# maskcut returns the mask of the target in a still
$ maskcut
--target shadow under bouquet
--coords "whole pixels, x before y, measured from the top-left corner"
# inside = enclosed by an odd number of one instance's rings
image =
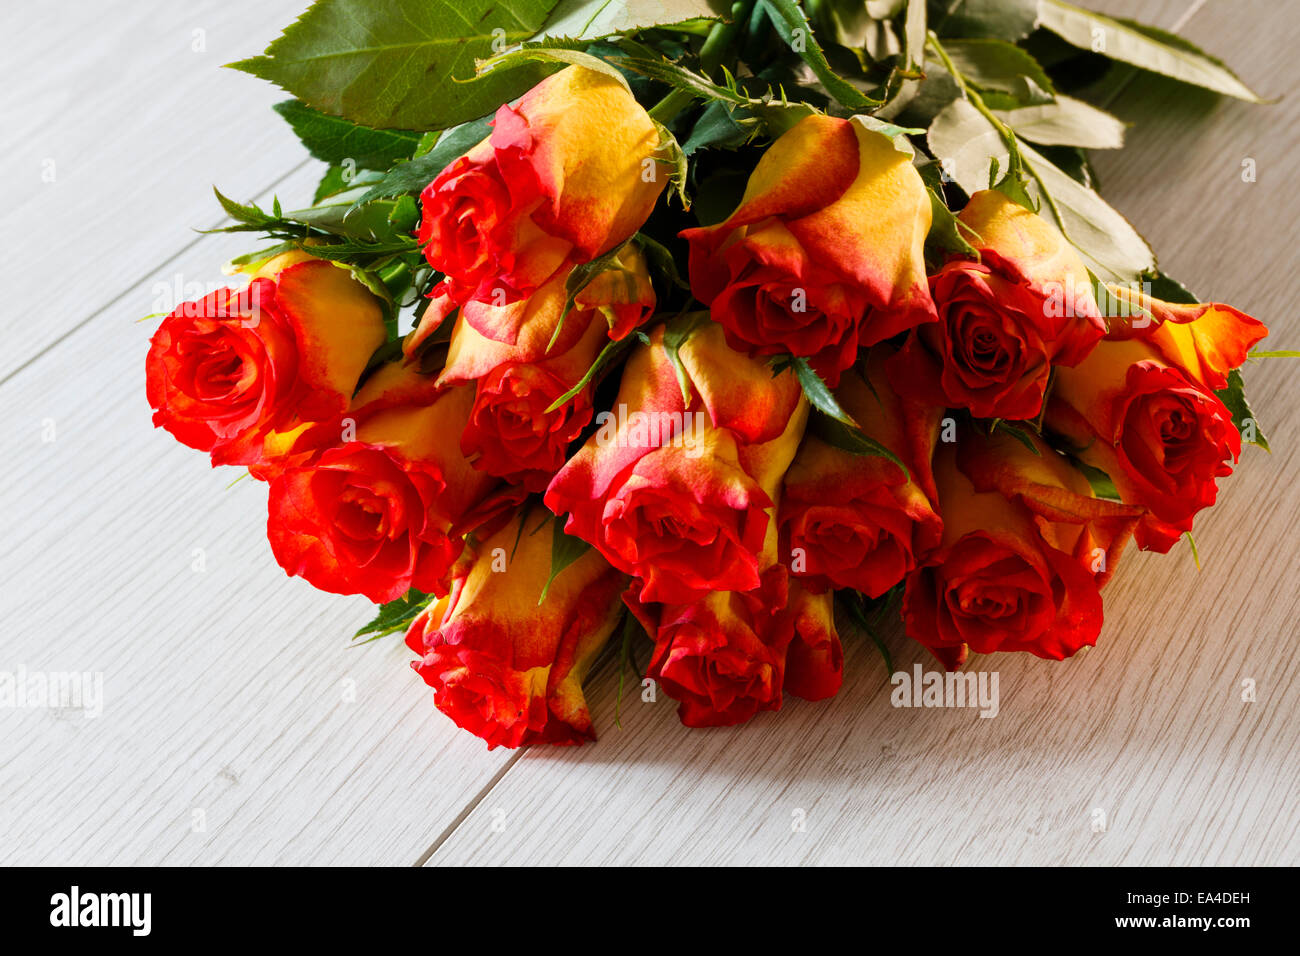
[[[311,206],[293,211],[219,199],[238,230],[266,240],[231,264],[232,285],[171,312],[153,337],[145,371],[154,422],[219,465],[240,466],[268,486],[268,543],[282,569],[324,591],[365,596],[380,607],[356,641],[402,633],[439,709],[491,747],[593,740],[583,684],[593,672],[673,697],[689,727],[737,724],[794,696],[824,700],[841,687],[844,639],[881,640],[895,623],[951,670],[975,654],[1018,651],[1058,661],[1096,643],[1103,627],[1102,590],[1127,546],[1168,553],[1216,497],[1247,442],[1267,446],[1243,395],[1242,364],[1267,333],[1263,323],[1223,303],[1202,302],[1159,270],[1147,242],[1096,192],[1087,150],[1120,148],[1125,126],[1101,107],[1117,68],[1146,68],[1244,100],[1258,98],[1221,64],[1174,36],[1058,2],[675,0],[665,3],[522,0],[511,9],[483,0],[319,0],[260,56],[234,65],[293,94],[277,108],[325,170]]]

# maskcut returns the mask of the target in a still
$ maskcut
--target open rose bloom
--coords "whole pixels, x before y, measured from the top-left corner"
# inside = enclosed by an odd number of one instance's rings
[[[651,76],[639,85],[585,53],[512,101],[406,155],[399,179],[423,172],[408,194],[361,200],[337,228],[327,216],[264,215],[280,244],[243,270],[245,280],[171,310],[149,343],[145,383],[154,423],[219,465],[241,465],[266,486],[269,548],[283,571],[319,589],[383,605],[366,634],[403,633],[433,706],[491,747],[590,742],[606,714],[588,702],[592,683],[633,670],[647,700],[666,695],[687,727],[726,727],[837,695],[860,657],[849,653],[888,624],[951,669],[978,655],[1020,652],[1057,662],[1106,640],[1102,594],[1126,552],[1170,550],[1217,495],[1256,433],[1239,372],[1267,329],[1228,304],[1162,301],[1141,283],[1101,282],[1093,255],[1008,181],[966,192],[944,178],[915,130],[851,111],[693,87],[701,98],[724,92],[738,131],[728,168],[692,164],[719,129],[687,141],[682,89],[649,110],[637,96],[661,81],[665,63],[622,62]]]

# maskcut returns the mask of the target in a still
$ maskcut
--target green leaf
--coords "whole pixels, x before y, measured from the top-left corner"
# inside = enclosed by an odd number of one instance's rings
[[[547,415],[560,408],[584,390],[603,369],[609,366],[620,356],[638,342],[637,336],[629,336],[623,339],[606,343],[592,364],[577,383],[570,389],[558,398],[544,411]]]
[[[856,425],[852,425],[821,412],[810,417],[808,431],[816,437],[832,446],[859,456],[878,457],[886,458],[899,467],[910,481],[910,471],[902,461],[889,448],[866,435]]]
[[[870,60],[896,54],[899,49],[899,41],[888,20],[899,15],[906,0],[823,0],[809,9],[816,11],[809,16],[822,33],[823,39],[855,51],[865,51],[864,66],[869,64]]]
[[[663,347],[674,368],[684,403],[688,407],[692,400],[691,380],[680,357],[680,349],[693,332],[705,324],[711,321],[709,313],[700,311],[678,315],[666,323],[663,339]]]
[[[263,55],[233,63],[232,67],[277,84],[314,109],[378,129],[442,129],[485,115],[532,86],[547,72],[543,66],[488,75],[472,80],[475,60],[532,38],[542,27],[557,0],[386,0],[318,0],[267,47]]]
[[[607,60],[581,50],[562,45],[526,46],[519,49],[506,51],[479,61],[477,65],[480,76],[514,70],[534,62],[564,65],[577,65],[614,78],[626,88],[630,89],[624,75]]]
[[[387,172],[381,180],[356,201],[358,206],[375,199],[405,194],[418,194],[449,165],[488,136],[491,131],[490,118],[484,117],[444,131],[434,146],[426,153],[408,162],[395,166]]]
[[[735,149],[749,142],[757,132],[757,121],[745,110],[719,101],[715,101],[708,104],[695,124],[685,142],[681,144],[682,153],[688,157],[700,150],[712,148]]]
[[[412,588],[404,595],[392,601],[380,605],[375,618],[358,630],[353,636],[354,646],[369,642],[357,640],[371,634],[370,641],[401,630],[405,630],[409,624],[432,600],[433,596]]]
[[[1030,191],[1029,179],[1019,149],[1013,153],[1009,153],[1006,173],[1001,179],[997,179],[998,161],[993,159],[990,170],[990,188],[1000,192],[1019,205],[1032,212],[1039,212],[1039,205]]]
[[[1123,146],[1126,124],[1112,115],[1080,100],[1058,94],[1052,103],[1002,110],[992,110],[999,119],[1014,130],[1020,138],[1042,145],[1063,145],[1097,149],[1115,149]]]
[[[1070,459],[1075,467],[1081,471],[1088,480],[1094,495],[1098,498],[1115,501],[1120,501],[1121,497],[1112,480],[1107,473],[1102,470],[1084,463],[1076,458]]]
[[[1234,425],[1242,435],[1243,440],[1257,445],[1267,451],[1271,451],[1268,440],[1260,428],[1246,397],[1244,389],[1244,379],[1239,369],[1229,371],[1227,387],[1215,393],[1231,413]]]
[[[330,166],[318,184],[313,197],[313,203],[319,203],[324,199],[350,188],[347,172],[341,166]]]
[[[766,11],[781,38],[791,47],[810,68],[831,96],[845,107],[854,110],[871,110],[882,105],[883,101],[868,96],[832,70],[822,49],[814,37],[808,20],[802,9],[795,0],[758,0],[758,6]]]
[[[1108,281],[1132,282],[1155,269],[1154,254],[1139,233],[1093,190],[1079,183],[1023,142],[1018,146],[1024,158],[1043,180],[1064,221],[1062,230],[1092,271]],[[969,102],[957,99],[937,115],[927,134],[931,152],[945,162],[954,180],[969,194],[986,187],[990,161],[1008,162],[1008,149],[999,132]],[[1060,228],[1045,202],[1039,214]]]
[[[413,200],[410,196],[402,197],[406,205],[399,207],[399,201],[390,199],[378,200],[363,204],[357,201],[368,187],[360,186],[337,194],[314,206],[285,213],[283,218],[337,235],[368,242],[401,242],[405,246],[415,247],[415,240],[410,234],[413,224],[409,219],[414,212]],[[404,209],[406,217],[401,216]]]
[[[1134,302],[1127,300],[1122,300],[1115,296],[1108,285],[1097,277],[1092,271],[1088,269],[1088,274],[1091,290],[1100,312],[1109,326],[1109,319],[1118,317],[1129,318],[1140,316],[1145,316],[1149,317],[1149,313]]]
[[[928,32],[927,0],[907,0],[906,11],[903,21],[903,47],[894,70],[887,85],[887,101],[877,114],[883,119],[892,119],[904,110],[920,93],[925,77],[925,54]]]
[[[227,215],[238,223],[260,229],[268,228],[279,220],[279,216],[268,214],[255,204],[241,204],[227,197],[214,186],[213,191],[220,205]]]
[[[1036,456],[1041,457],[1041,451],[1030,433],[1020,426],[1008,422],[1002,419],[995,419],[989,432],[1003,431],[1016,439]]]
[[[1202,570],[1199,555],[1199,550],[1191,531],[1186,531],[1182,534],[1187,540],[1191,550],[1195,565],[1198,571]]]
[[[539,607],[544,601],[555,578],[592,548],[585,540],[564,532],[564,520],[557,516],[553,522],[551,565],[549,576],[537,601]]]
[[[646,634],[635,615],[628,610],[625,614],[620,639],[619,666],[619,682],[616,703],[616,724],[621,730],[621,702],[623,694],[625,672],[630,662],[636,674],[635,660],[631,647],[633,638],[637,633]]]
[[[1052,95],[1055,91],[1050,78],[1033,57],[1023,49],[1010,43],[994,39],[959,39],[944,42],[943,46],[959,71],[966,80],[981,89],[992,90],[1014,95],[1025,95],[1030,88],[1023,83],[1026,78],[1038,89]]]
[[[969,255],[978,258],[978,252],[963,234],[963,230],[976,239],[974,232],[960,222],[933,187],[927,186],[927,191],[930,197],[932,210],[932,223],[927,238],[927,243],[933,245],[943,253]]]
[[[789,364],[794,370],[801,387],[812,407],[833,419],[858,430],[858,424],[847,411],[842,408],[831,390],[817,373],[811,367],[805,357],[790,357]]]
[[[1167,302],[1189,304],[1200,304],[1200,299],[1185,286],[1176,280],[1162,273],[1158,273],[1150,279],[1150,287],[1149,294],[1153,297]]]
[[[1243,84],[1224,64],[1177,35],[1128,20],[1115,19],[1056,0],[1039,0],[1039,23],[1074,46],[1191,84],[1241,99],[1258,103],[1267,102]]]
[[[1028,35],[1036,27],[1038,12],[1038,0],[932,0],[934,23],[933,28],[943,37],[956,37],[995,38],[1014,42]]]
[[[683,209],[690,209],[690,202],[686,190],[689,169],[686,155],[672,132],[662,123],[652,117],[653,122],[660,137],[660,141],[655,160],[658,165],[670,167],[668,189],[669,195],[676,195]]]
[[[273,107],[289,124],[312,156],[329,164],[342,164],[349,160],[357,167],[380,170],[386,170],[394,161],[409,158],[419,144],[421,133],[404,130],[378,130],[356,124],[344,119],[317,111],[296,100],[286,100]]]
[[[863,598],[857,591],[839,591],[836,595],[839,600],[840,606],[844,608],[853,622],[872,640],[883,659],[888,673],[892,674],[894,669],[890,652],[878,634],[876,629],[867,618],[859,602]]]
[[[700,19],[717,20],[730,15],[730,3],[725,0],[560,0],[544,27],[542,35],[583,40],[595,39],[652,27],[674,25]]]
[[[859,425],[839,403],[831,390],[803,357],[792,357],[789,364],[793,368],[805,395],[814,409],[821,414],[810,417],[808,430],[828,444],[857,455],[887,458],[901,469],[906,477],[911,477],[907,467],[890,449],[863,433]]]
[[[887,137],[896,150],[910,157],[916,155],[911,142],[907,139],[907,135],[924,135],[927,130],[910,127],[903,127],[883,121],[871,116],[857,115],[850,118],[851,123]]]
[[[661,243],[642,232],[638,232],[632,240],[639,246],[646,257],[649,264],[656,270],[671,284],[681,289],[689,291],[689,285],[681,276],[671,250]]]

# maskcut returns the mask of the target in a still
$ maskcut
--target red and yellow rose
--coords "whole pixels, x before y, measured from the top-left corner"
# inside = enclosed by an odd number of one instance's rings
[[[210,453],[213,465],[238,464],[271,469],[278,460],[276,433],[301,428],[304,424],[332,419],[344,411],[373,352],[386,340],[381,302],[345,269],[296,251],[278,256],[256,268],[247,289],[221,289],[198,301],[184,303],[166,317],[152,338],[146,365],[146,386],[154,421],[187,446]]]
[[[907,633],[930,649],[949,668],[962,664],[968,649],[975,652],[1023,651],[1060,661],[1096,641],[1102,624],[1101,586],[1110,578],[1142,510],[1095,497],[1086,476],[1038,437],[1027,432],[1033,451],[1015,437],[1000,431],[991,436],[967,427],[953,443],[940,443],[933,466],[945,528],[941,544],[926,566],[908,575],[902,608]]]
[[[471,301],[461,310],[451,336],[450,349],[438,382],[444,385],[474,384],[475,398],[469,421],[460,438],[461,449],[475,467],[534,492],[543,491],[565,460],[567,449],[592,418],[591,384],[551,411],[552,405],[578,385],[611,337],[625,338],[653,312],[655,299],[642,254],[631,244],[622,251],[610,269],[600,272],[576,295],[572,310],[565,314],[567,273],[556,276],[528,298],[501,308]]]
[[[447,167],[421,194],[422,217],[417,234],[429,264],[448,277],[432,309],[445,313],[452,305],[474,300],[503,305],[527,297],[567,267],[591,260],[623,243],[644,224],[669,177],[658,166],[659,134],[653,122],[622,81],[609,74],[573,65],[545,79],[513,105],[504,105],[496,112],[492,134]]]
[[[1061,233],[1039,216],[993,189],[975,193],[958,217],[964,235],[976,249],[978,260],[954,255],[929,281],[939,321],[915,328],[893,365],[896,386],[919,400],[968,409],[975,417],[1020,420],[1038,417],[1052,367],[1078,365],[1107,331],[1085,266]]]
[[[859,370],[846,370],[834,394],[839,403],[856,421],[864,434],[895,454],[908,471],[884,457],[856,455],[809,432],[784,479],[779,512],[782,560],[811,591],[821,592],[831,588],[854,588],[874,599],[896,585],[937,547],[942,530],[930,461],[945,410],[898,397],[886,376],[887,346],[876,346]]]
[[[675,363],[661,325],[627,362],[613,411],[603,414],[600,427],[559,472],[546,491],[545,502],[555,514],[568,514],[566,531],[592,544],[615,566],[637,578],[642,602],[687,603],[715,591],[750,591],[757,587],[764,568],[765,540],[774,523],[780,483],[802,436],[808,407],[793,373],[774,374],[769,367],[726,346],[721,327],[698,315],[697,324],[677,347]]]
[[[507,488],[494,495],[498,481],[467,463],[454,440],[465,427],[474,401],[472,387],[441,388],[412,368],[395,363],[379,369],[359,391],[336,442],[303,463],[285,469],[270,482],[268,535],[276,560],[288,574],[303,577],[322,590],[346,594],[362,594],[376,602],[391,601],[411,589],[446,594],[448,573],[463,548],[462,534],[486,522],[501,507],[522,497],[522,492]]]
[[[1217,304],[1183,305],[1167,303],[1117,287],[1111,293],[1132,307],[1126,320],[1114,322],[1111,334],[1079,366],[1058,372],[1044,423],[1076,448],[1081,460],[1107,473],[1123,500],[1148,509],[1135,534],[1140,547],[1166,553],[1183,533],[1191,530],[1194,516],[1217,498],[1217,479],[1229,475],[1241,452],[1241,437],[1231,413],[1214,391],[1228,385],[1228,373],[1243,363],[1250,348],[1268,333],[1262,323],[1228,306]]]
[[[692,290],[725,328],[730,346],[762,356],[786,353],[808,358],[814,369],[833,386],[859,349],[936,318],[926,281],[922,247],[931,222],[930,199],[908,153],[900,151],[893,140],[862,122],[817,115],[805,118],[777,139],[762,157],[749,180],[739,207],[723,222],[682,232],[690,244],[690,274]]]
[[[515,747],[536,742],[575,744],[596,738],[582,687],[589,668],[623,613],[620,597],[627,580],[595,551],[588,551],[551,579],[553,535],[549,523],[538,530],[525,514],[516,514],[513,520],[482,541],[458,566],[460,572],[450,595],[417,617],[407,632],[406,643],[421,658],[411,666],[434,690],[435,704],[459,726],[486,740],[490,749],[498,746]]]

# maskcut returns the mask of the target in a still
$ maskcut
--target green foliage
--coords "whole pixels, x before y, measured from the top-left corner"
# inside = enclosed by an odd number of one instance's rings
[[[1038,0],[930,0],[929,4],[932,28],[942,37],[992,38],[1014,42],[1026,37],[1036,26],[1038,15]]]
[[[1215,393],[1231,413],[1234,426],[1242,433],[1244,440],[1257,445],[1267,451],[1271,451],[1268,440],[1262,431],[1246,398],[1244,387],[1244,379],[1239,370],[1235,369],[1228,373],[1227,387]]]
[[[592,548],[588,543],[580,538],[564,533],[564,517],[556,516],[552,522],[553,531],[551,559],[551,566],[548,578],[538,598],[537,605],[540,606],[544,601],[552,584],[559,575]]]
[[[1079,183],[1030,146],[1020,142],[1019,151],[1041,181],[1033,184],[1039,195],[1045,190],[1055,202],[1055,210],[1045,204],[1040,213],[1059,227],[1094,272],[1108,281],[1132,282],[1155,269],[1155,258],[1148,244],[1126,219],[1090,188]],[[930,126],[927,137],[931,152],[946,162],[949,172],[968,194],[986,187],[991,162],[1007,164],[1009,152],[998,129],[970,103],[958,98],[945,108]],[[1055,220],[1055,211],[1060,213],[1061,222]]]
[[[375,199],[407,194],[418,194],[450,164],[490,134],[489,118],[484,117],[455,127],[441,133],[436,142],[427,152],[407,162],[394,166],[386,172],[383,178],[357,199],[357,206]]]
[[[833,98],[848,109],[869,111],[882,105],[884,100],[867,95],[834,71],[828,62],[824,52],[813,35],[812,28],[803,10],[795,0],[758,0],[757,6],[765,10],[780,37],[808,66]]]
[[[273,82],[315,109],[378,129],[443,129],[492,112],[496,107],[534,85],[546,72],[542,66],[474,79],[474,61],[531,38],[541,29],[557,0],[389,0],[383,4],[367,0],[318,0],[266,48],[265,54],[234,63],[232,67]]]
[[[1116,19],[1057,0],[1039,0],[1039,24],[1073,45],[1145,69],[1237,98],[1257,103],[1266,102],[1241,82],[1239,78],[1220,61],[1210,56],[1188,41],[1174,34],[1130,20]]]
[[[287,121],[312,156],[330,164],[352,163],[354,167],[385,171],[394,161],[409,158],[420,143],[421,133],[404,130],[375,130],[313,109],[297,100],[288,100],[275,105],[274,109]]]
[[[418,614],[432,602],[433,596],[412,588],[404,595],[392,601],[380,605],[375,617],[355,633],[353,639],[353,646],[365,644],[391,634],[405,630]]]

